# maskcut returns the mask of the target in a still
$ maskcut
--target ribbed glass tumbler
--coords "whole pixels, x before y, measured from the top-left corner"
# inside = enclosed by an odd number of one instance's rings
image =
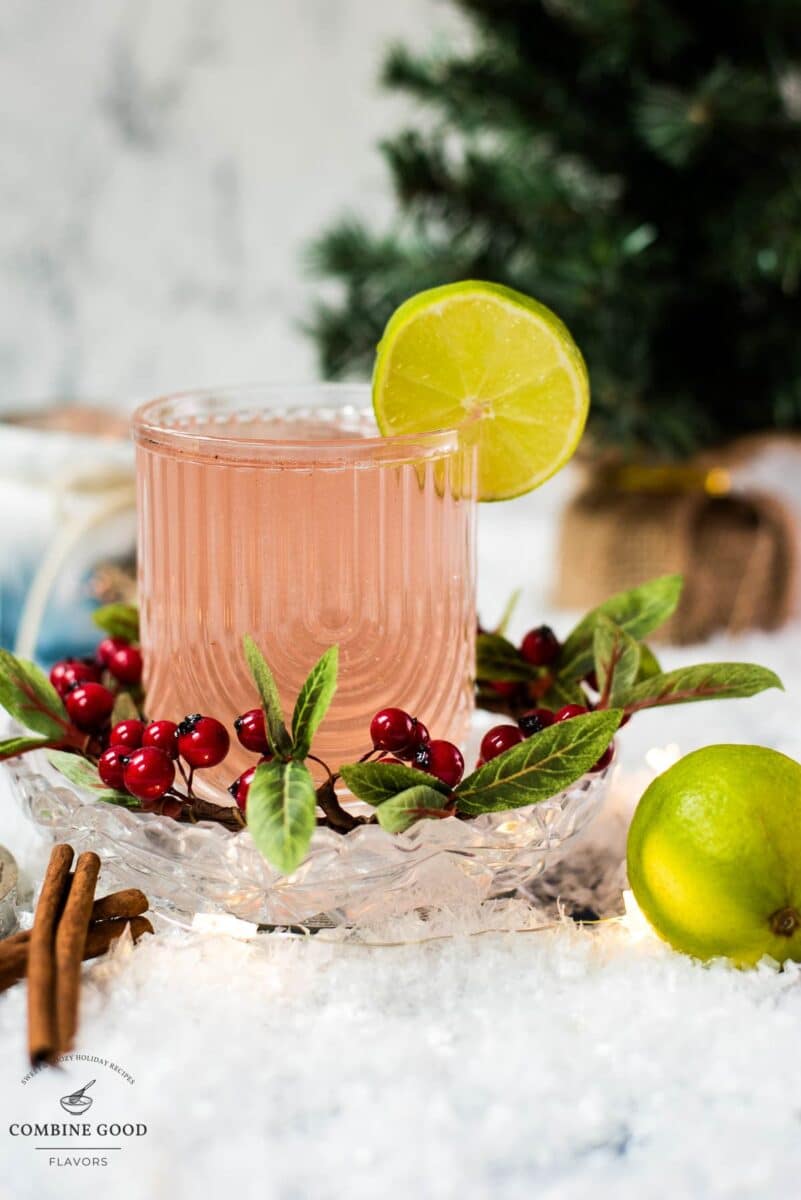
[[[378,708],[394,704],[415,713],[438,736],[462,740],[472,711],[475,623],[475,453],[455,429],[414,436],[381,438],[373,422],[368,389],[335,384],[304,387],[257,387],[183,394],[152,401],[135,414],[139,518],[139,586],[148,716],[174,719],[198,710],[229,722],[259,701],[243,658],[242,636],[253,635],[274,671],[288,717],[303,678],[322,652],[335,642],[340,648],[339,688],[312,750],[333,766],[360,756],[369,746],[369,719]],[[236,749],[214,781],[220,787],[254,758]]]

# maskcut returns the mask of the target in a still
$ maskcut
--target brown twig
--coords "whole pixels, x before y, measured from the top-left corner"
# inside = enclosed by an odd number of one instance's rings
[[[68,844],[58,844],[52,850],[35,914],[28,950],[28,1030],[29,1054],[32,1065],[53,1059],[57,1046],[55,999],[55,982],[56,972],[54,950],[56,927],[70,883],[70,869],[73,858],[73,850]]]
[[[56,975],[55,998],[57,1046],[58,1053],[65,1053],[72,1049],[78,1022],[80,971],[90,921],[95,888],[100,868],[100,859],[96,853],[87,850],[79,856],[65,906],[56,931],[55,946]]]
[[[210,801],[195,797],[190,800],[180,797],[184,801],[185,809],[181,815],[181,819],[190,821],[207,820],[218,822],[233,832],[239,832],[244,829],[246,824],[244,816],[237,805],[218,805]]]
[[[322,810],[329,826],[337,832],[346,833],[366,822],[365,818],[355,817],[340,804],[336,794],[335,785],[335,777],[329,774],[329,778],[318,788],[316,793],[317,803]]]

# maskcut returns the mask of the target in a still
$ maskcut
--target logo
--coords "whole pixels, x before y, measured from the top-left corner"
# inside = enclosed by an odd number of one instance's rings
[[[73,1115],[81,1115],[87,1112],[93,1103],[93,1099],[84,1094],[91,1088],[96,1081],[93,1079],[79,1090],[69,1094],[60,1098],[60,1105],[64,1110]]]
[[[4,1171],[10,1156],[26,1160],[26,1171],[70,1171],[83,1168],[107,1168],[113,1163],[129,1156],[149,1133],[146,1117],[136,1096],[134,1075],[114,1061],[97,1055],[72,1052],[58,1058],[59,1071],[42,1065],[32,1069],[21,1079],[22,1089],[14,1096],[0,1087],[0,1141],[5,1127],[7,1140],[1,1149]]]

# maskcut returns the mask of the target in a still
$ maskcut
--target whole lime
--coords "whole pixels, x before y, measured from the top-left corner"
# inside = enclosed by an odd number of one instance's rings
[[[739,965],[751,965],[767,954],[779,961],[801,960],[801,765],[781,753],[759,746],[713,745],[689,754],[650,784],[641,799],[629,830],[627,858],[629,882],[641,909],[658,934],[678,950],[705,959],[724,955]]]

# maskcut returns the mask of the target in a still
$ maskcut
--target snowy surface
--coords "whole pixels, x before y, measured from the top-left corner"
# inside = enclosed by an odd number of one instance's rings
[[[671,952],[633,921],[609,922],[592,932],[566,924],[545,932],[459,936],[457,917],[426,930],[457,936],[408,946],[339,944],[334,934],[305,939],[261,935],[254,943],[226,935],[168,930],[87,969],[80,1050],[118,1063],[136,1079],[125,1085],[104,1068],[75,1063],[24,1084],[25,990],[16,987],[0,999],[1,1200],[114,1194],[115,1200],[229,1196],[303,1200],[429,1197],[578,1200],[588,1197],[767,1197],[795,1194],[801,1165],[801,1079],[797,1052],[801,999],[797,970],[739,973],[721,965],[703,967]],[[701,705],[636,719],[626,730],[608,813],[590,830],[580,851],[603,842],[621,849],[625,818],[647,780],[676,754],[715,741],[763,742],[801,758],[798,721],[801,638],[794,627],[777,636],[760,635],[662,654],[667,664],[722,656],[760,661],[780,671],[789,688],[747,701]],[[544,575],[522,580],[501,564],[519,562],[521,537],[550,561],[554,534],[548,513],[560,495],[561,482],[526,501],[489,510],[482,518],[482,608],[489,620],[517,581],[527,583],[518,629],[547,613]],[[52,1166],[36,1140],[9,1137],[10,1121],[63,1119],[57,1099],[95,1076],[93,1119],[146,1122],[148,1135],[124,1141],[105,1167]],[[0,805],[0,838],[18,857],[27,885],[38,877],[47,849],[10,804]],[[391,944],[398,930],[374,930],[374,939]],[[570,618],[550,613],[563,629]]]

